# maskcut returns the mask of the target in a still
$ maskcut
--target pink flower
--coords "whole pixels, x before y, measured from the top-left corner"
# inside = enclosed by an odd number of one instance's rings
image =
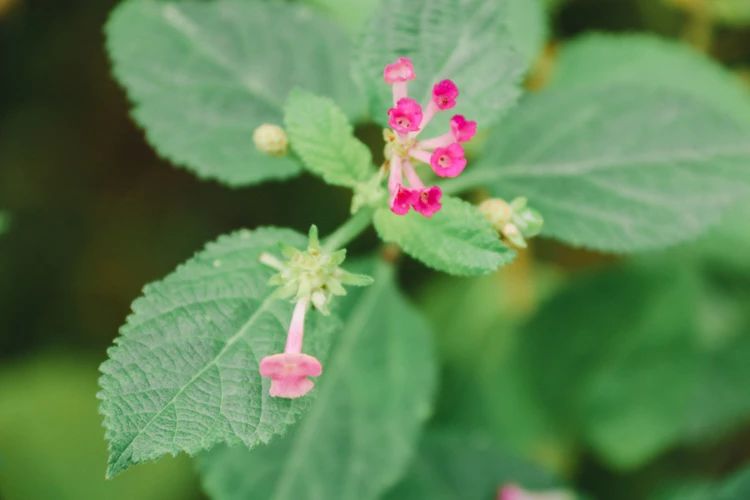
[[[415,200],[418,193],[417,191],[399,185],[391,200],[390,207],[392,212],[398,215],[404,215],[408,213]]]
[[[432,100],[439,110],[446,110],[452,108],[456,105],[456,100],[459,94],[458,88],[452,80],[444,80],[434,85],[432,95]]]
[[[312,356],[301,353],[304,331],[304,324],[308,303],[308,299],[300,299],[297,303],[294,310],[288,331],[284,353],[267,356],[261,360],[259,370],[261,375],[271,379],[271,385],[269,393],[272,397],[277,397],[294,399],[306,395],[314,386],[314,382],[307,377],[316,377],[322,374],[322,364]]]
[[[458,143],[454,143],[444,148],[436,148],[430,158],[430,164],[434,172],[441,177],[456,177],[463,171],[467,163],[463,149]]]
[[[319,377],[322,372],[322,365],[316,358],[302,353],[284,353],[264,357],[260,364],[260,372],[262,376],[272,378],[269,394],[274,397],[291,398],[298,398],[308,393],[314,386],[314,382],[307,377]]]
[[[475,121],[467,121],[463,115],[454,115],[450,122],[451,132],[455,140],[460,143],[468,142],[476,134],[477,124]]]
[[[395,131],[401,134],[406,134],[418,130],[423,117],[422,109],[418,102],[410,98],[400,98],[396,105],[388,110],[389,124]]]
[[[399,57],[394,63],[386,65],[384,69],[384,80],[389,84],[406,82],[414,79],[415,75],[412,62],[408,57]]]
[[[574,500],[574,495],[567,491],[563,490],[550,490],[538,492],[534,492],[528,491],[515,484],[506,484],[498,491],[497,500]]]
[[[442,191],[438,186],[434,186],[417,190],[416,194],[413,198],[412,205],[415,210],[426,217],[430,217],[436,213],[441,209],[442,205],[441,203]]]

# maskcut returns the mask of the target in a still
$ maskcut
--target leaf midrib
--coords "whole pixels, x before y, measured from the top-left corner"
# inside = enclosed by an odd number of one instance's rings
[[[193,384],[197,381],[225,355],[231,346],[241,339],[260,316],[268,310],[270,304],[274,302],[275,297],[270,293],[250,317],[239,329],[236,333],[229,337],[224,346],[216,355],[187,382],[177,391],[173,397],[138,430],[122,449],[117,456],[113,458],[107,472],[107,477],[112,477],[113,473],[116,472],[118,463],[132,446],[136,439],[142,435],[163,413],[165,410],[175,403],[180,396]]]

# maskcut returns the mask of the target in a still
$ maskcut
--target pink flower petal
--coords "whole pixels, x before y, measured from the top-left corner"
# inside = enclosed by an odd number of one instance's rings
[[[410,98],[403,98],[398,101],[396,106],[388,109],[389,124],[395,131],[401,134],[405,134],[418,130],[423,116],[422,109],[418,102]]]
[[[456,100],[459,94],[458,86],[451,80],[444,80],[434,85],[432,95],[432,99],[439,110],[446,110],[452,108],[456,105]]]
[[[436,148],[432,154],[430,160],[431,167],[436,174],[441,177],[456,177],[463,171],[467,163],[463,149],[458,143],[454,143],[444,148]]]
[[[399,185],[396,191],[392,195],[390,206],[392,212],[398,215],[406,215],[409,211],[415,200],[417,192],[401,185]]]
[[[450,124],[451,131],[455,140],[460,143],[466,142],[472,139],[476,133],[477,127],[477,122],[466,120],[463,115],[456,115],[452,117]]]
[[[432,187],[421,189],[417,192],[413,202],[413,208],[425,217],[431,217],[442,208],[441,200],[442,196],[442,190],[437,186],[432,186]]]
[[[386,65],[384,69],[384,79],[387,83],[391,84],[410,81],[414,79],[415,75],[412,62],[408,57],[399,57],[394,63]]]
[[[297,398],[309,392],[315,384],[306,377],[312,376],[316,377],[322,374],[322,365],[315,357],[300,353],[281,353],[264,357],[261,361],[259,369],[261,376],[272,379],[270,394],[275,397]]]

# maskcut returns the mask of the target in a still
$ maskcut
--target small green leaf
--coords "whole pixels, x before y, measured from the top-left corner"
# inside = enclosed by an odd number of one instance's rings
[[[374,175],[370,151],[365,145],[353,136],[353,130],[344,113],[337,107],[333,101],[302,90],[294,90],[289,96],[285,109],[285,125],[293,149],[301,158],[306,168],[331,184],[350,187],[367,180]]]
[[[483,500],[497,497],[497,489],[505,483],[519,484],[531,489],[542,489],[556,486],[556,482],[549,474],[530,464],[498,449],[487,438],[472,434],[469,430],[457,431],[431,430],[425,435],[417,458],[403,480],[384,497],[385,500],[429,499],[434,500]]]
[[[386,241],[398,244],[405,252],[432,268],[452,274],[467,276],[486,274],[511,261],[516,254],[501,242],[497,233],[476,207],[460,199],[445,196],[443,200],[443,208],[431,218],[426,218],[413,211],[404,216],[394,214],[385,208],[378,209],[374,217],[374,225],[381,238]]]
[[[267,282],[273,271],[258,260],[262,253],[276,250],[281,243],[303,249],[307,241],[301,234],[285,229],[264,228],[253,232],[244,230],[219,238],[163,280],[145,287],[143,296],[133,303],[133,310],[101,369],[99,398],[110,449],[108,475],[112,476],[134,464],[183,451],[191,454],[219,443],[241,443],[248,447],[267,442],[276,434],[281,434],[309,404],[310,398],[291,400],[269,397],[269,381],[260,377],[257,364],[262,357],[282,351],[292,307],[288,302],[275,299]],[[305,351],[324,359],[330,334],[339,324],[335,318],[310,313],[305,336]]]
[[[253,131],[263,123],[281,124],[283,104],[290,89],[299,86],[334,97],[349,112],[358,113],[358,95],[348,76],[348,40],[338,27],[302,5],[233,0],[162,2],[147,0],[127,0],[115,9],[107,25],[107,44],[117,79],[124,85],[134,106],[133,117],[146,131],[147,139],[161,155],[205,178],[217,180],[235,187],[298,174],[299,166],[292,159],[269,157],[256,150],[252,139]]]
[[[710,498],[713,500],[744,500],[750,498],[750,467],[746,467],[739,471],[723,482],[720,486],[715,496]]]
[[[400,477],[413,455],[421,425],[428,416],[435,387],[436,370],[430,332],[424,321],[398,291],[391,267],[381,262],[375,269],[375,282],[371,289],[352,291],[341,308],[344,326],[326,365],[317,390],[318,394],[305,418],[285,436],[265,446],[249,451],[243,447],[220,447],[202,456],[199,464],[205,489],[216,500],[263,498],[277,500],[291,499],[366,500],[377,498]],[[357,271],[371,272],[371,267]]]
[[[505,24],[507,20],[507,0],[385,0],[363,36],[353,69],[355,78],[369,98],[371,116],[380,123],[386,124],[386,111],[392,104],[391,88],[383,80],[383,67],[401,56],[412,57],[417,77],[409,86],[410,95],[417,100],[424,100],[429,97],[433,84],[443,79],[452,78],[462,91],[457,109],[471,119],[478,121],[481,127],[487,127],[498,120],[502,112],[514,104],[520,93],[519,81],[525,69],[523,59],[513,48],[514,42]]]

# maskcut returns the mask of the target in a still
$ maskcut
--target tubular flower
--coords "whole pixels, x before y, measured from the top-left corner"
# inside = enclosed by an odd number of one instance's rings
[[[325,315],[329,314],[328,305],[332,297],[347,294],[344,285],[357,286],[366,286],[372,283],[372,277],[351,273],[339,267],[346,257],[346,250],[327,252],[320,246],[316,226],[310,228],[308,248],[304,251],[288,246],[282,247],[282,253],[286,258],[285,262],[270,253],[264,253],[259,257],[262,263],[278,271],[269,281],[269,284],[278,286],[276,297],[291,299],[295,305],[288,331],[284,352],[267,356],[261,360],[259,370],[261,375],[271,379],[270,395],[274,397],[296,398],[306,395],[314,386],[314,382],[307,377],[316,377],[322,374],[322,365],[316,358],[302,352],[305,317],[311,305]]]
[[[411,59],[400,57],[397,61],[384,68],[384,81],[392,86],[394,106],[388,110],[389,124],[392,130],[386,130],[384,134],[386,141],[386,168],[389,172],[388,185],[391,211],[398,215],[405,215],[412,209],[426,217],[431,217],[441,209],[442,192],[438,186],[425,186],[416,171],[415,165],[426,164],[440,177],[454,177],[460,175],[467,163],[461,143],[467,142],[476,134],[477,122],[467,120],[461,115],[454,115],[450,122],[450,131],[443,135],[422,141],[416,139],[438,113],[455,107],[460,90],[452,80],[443,80],[434,85],[429,101],[424,109],[417,101],[408,97],[407,83],[416,77]]]

